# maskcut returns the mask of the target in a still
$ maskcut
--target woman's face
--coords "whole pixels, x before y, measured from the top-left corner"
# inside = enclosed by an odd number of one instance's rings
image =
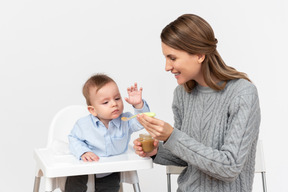
[[[184,51],[174,49],[170,47],[163,43],[162,44],[162,51],[165,57],[166,61],[165,69],[166,71],[170,71],[175,77],[177,80],[177,84],[181,85],[189,81],[190,80],[194,80],[199,84],[203,86],[207,86],[204,80],[201,68],[202,68],[202,63],[205,58],[205,55],[193,55],[188,53]]]

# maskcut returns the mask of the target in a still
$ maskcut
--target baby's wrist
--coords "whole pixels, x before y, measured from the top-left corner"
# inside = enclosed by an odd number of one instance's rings
[[[134,105],[132,106],[137,109],[142,109],[144,104],[144,102],[142,100],[141,103]]]

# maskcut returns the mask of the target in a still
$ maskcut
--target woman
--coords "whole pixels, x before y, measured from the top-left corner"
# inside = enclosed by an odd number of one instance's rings
[[[165,70],[172,73],[175,77],[179,85],[175,89],[172,107],[174,115],[174,127],[159,119],[138,114],[138,120],[154,138],[164,142],[155,142],[153,145],[157,146],[153,152],[147,154],[142,151],[141,143],[137,140],[134,141],[134,150],[141,156],[153,156],[155,163],[166,165],[188,166],[178,177],[178,192],[220,192],[224,191],[231,192],[247,192],[252,191],[254,172],[256,146],[258,137],[260,121],[260,110],[257,90],[245,73],[239,72],[233,68],[226,65],[216,49],[217,41],[209,24],[199,16],[191,14],[184,14],[164,28],[161,34],[162,50],[166,60]]]

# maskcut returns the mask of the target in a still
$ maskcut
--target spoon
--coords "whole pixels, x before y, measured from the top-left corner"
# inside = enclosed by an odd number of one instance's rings
[[[121,120],[123,121],[127,121],[131,119],[136,117],[138,114],[130,117],[122,117]],[[140,114],[144,114],[151,117],[154,117],[156,114],[152,112],[145,112]]]

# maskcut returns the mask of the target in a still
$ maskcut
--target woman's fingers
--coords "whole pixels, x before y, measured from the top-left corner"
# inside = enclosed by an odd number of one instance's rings
[[[139,114],[137,117],[138,120],[143,126],[150,134],[151,136],[155,138],[156,136],[160,134],[162,130],[160,126],[162,121],[153,117],[149,117],[149,116],[143,114]]]
[[[135,151],[141,151],[142,149],[141,144],[142,143],[137,140],[139,139],[135,139],[133,142],[134,146],[133,147]]]
[[[133,142],[134,146],[133,147],[135,151],[135,153],[139,155],[140,156],[142,156],[144,152],[143,151],[141,144],[142,143],[137,140],[139,139],[135,139]]]
[[[142,147],[141,144],[138,139],[137,139],[133,141],[134,146],[133,147],[135,151],[135,153],[142,157],[147,157],[155,155],[157,153],[157,149],[153,149],[155,150],[154,151],[150,153],[146,153],[144,152]],[[158,146],[158,141],[154,142],[154,144],[155,148],[159,147]]]
[[[154,128],[152,127],[158,125],[160,120],[153,117],[150,117],[144,114],[138,114],[137,117],[138,121],[146,128],[146,127],[149,128]]]
[[[154,147],[157,148],[158,148],[159,142],[156,138],[154,141]]]
[[[173,127],[169,124],[163,121],[156,118],[151,117],[141,114],[140,113],[137,117],[138,121],[140,122],[153,138],[163,141],[165,141],[169,138],[173,131]]]
[[[144,116],[146,115],[139,114],[137,117],[138,120],[141,125],[142,123],[142,125],[149,133],[153,138],[155,134],[155,131],[152,126],[151,123],[146,120]]]

